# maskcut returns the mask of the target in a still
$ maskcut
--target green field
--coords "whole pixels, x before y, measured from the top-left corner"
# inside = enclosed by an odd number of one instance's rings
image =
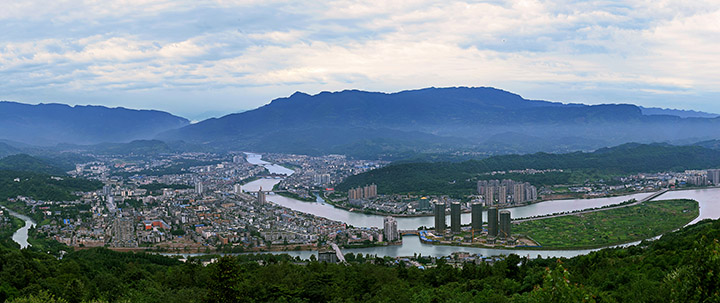
[[[513,225],[513,234],[521,234],[529,236],[545,248],[557,248],[562,249],[599,247],[647,239],[660,235],[681,227],[688,223],[699,215],[699,207],[697,202],[693,200],[663,200],[646,202],[638,205],[578,215],[571,215],[525,222]]]

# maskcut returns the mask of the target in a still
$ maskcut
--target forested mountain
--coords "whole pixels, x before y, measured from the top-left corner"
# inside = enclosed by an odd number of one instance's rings
[[[612,104],[596,105],[568,104],[524,99],[518,95],[497,89],[484,87],[476,88],[459,87],[455,88],[430,88],[392,93],[382,93],[351,90],[310,95],[298,92],[289,97],[277,99],[266,105],[251,111],[210,119],[161,134],[159,138],[272,152],[321,153],[390,154],[394,152],[469,149],[499,153],[554,152],[588,150],[630,142],[668,142],[681,139],[698,141],[718,138],[719,134],[714,129],[720,128],[720,118],[683,118],[671,115],[645,115],[639,107],[626,104]]]
[[[66,170],[47,161],[25,154],[18,154],[0,158],[0,170],[4,170],[21,171],[39,173],[65,175]]]
[[[78,191],[90,191],[102,188],[102,182],[98,181],[67,177],[54,177],[48,174],[23,171],[0,170],[0,200],[4,201],[9,198],[14,198],[18,196],[32,197],[33,199],[55,201],[70,201],[78,198],[71,193]]]
[[[567,184],[582,183],[589,178],[609,180],[612,176],[644,172],[681,171],[688,169],[720,168],[720,150],[709,149],[701,146],[676,146],[660,144],[645,144],[629,143],[611,148],[602,148],[592,152],[577,152],[561,154],[538,153],[523,155],[505,155],[461,162],[409,163],[394,164],[347,178],[342,184],[335,187],[342,192],[353,187],[374,183],[378,185],[378,191],[382,193],[433,193],[465,195],[475,193],[477,179],[501,179],[505,178],[528,182],[538,185]],[[493,176],[486,174],[495,171],[521,170],[528,169],[561,169],[565,171],[540,174],[513,174]]]
[[[0,301],[13,302],[364,302],[717,302],[720,298],[720,264],[720,221],[705,220],[652,241],[629,247],[609,248],[568,259],[543,258],[531,259],[513,254],[492,264],[465,263],[461,268],[455,268],[442,258],[424,270],[391,259],[364,255],[345,254],[350,265],[320,263],[313,260],[305,265],[293,264],[298,261],[286,255],[244,255],[221,257],[218,261],[207,266],[192,258],[184,263],[172,258],[152,254],[115,252],[102,248],[76,251],[64,248],[67,253],[62,259],[33,247],[22,251],[0,247]],[[421,258],[421,262],[431,262],[428,258]],[[55,253],[63,247],[51,249]]]
[[[175,116],[165,112],[150,110],[135,110],[123,108],[109,108],[101,106],[71,106],[60,104],[42,104],[34,105],[3,101],[0,105],[0,138],[35,145],[53,145],[59,143],[92,144],[103,142],[126,142],[137,139],[144,139],[151,138],[161,132],[190,124],[187,119]]]

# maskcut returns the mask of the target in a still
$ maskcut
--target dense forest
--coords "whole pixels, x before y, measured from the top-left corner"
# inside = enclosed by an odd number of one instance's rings
[[[44,160],[25,154],[16,154],[0,159],[0,170],[6,170],[23,171],[48,174],[65,175],[65,170],[56,166],[48,161]]]
[[[374,183],[378,185],[378,193],[387,193],[446,194],[460,196],[476,193],[476,181],[483,179],[512,179],[518,181],[529,182],[535,185],[582,184],[589,180],[602,180],[611,184],[614,176],[643,172],[680,171],[688,169],[703,169],[720,167],[720,151],[697,146],[675,146],[660,144],[638,144],[632,143],[609,148],[603,148],[591,153],[578,152],[561,154],[538,153],[526,155],[505,155],[461,162],[409,163],[392,164],[388,166],[350,177],[336,187],[337,190],[345,191],[353,187]],[[494,171],[522,170],[527,168],[540,170],[549,169],[562,169],[562,172],[550,172],[542,174],[521,174],[517,173],[496,175],[489,174]]]
[[[96,190],[102,188],[102,182],[69,177],[70,176],[56,177],[47,174],[19,171],[0,170],[0,201],[19,196],[24,196],[31,197],[38,200],[65,201],[70,201],[78,199],[72,192],[83,192]]]
[[[22,250],[0,247],[0,301],[15,302],[84,302],[97,301],[122,302],[719,302],[720,296],[720,243],[720,221],[707,220],[666,235],[657,240],[626,248],[609,248],[568,259],[542,258],[530,259],[512,254],[492,264],[465,263],[461,268],[451,267],[445,259],[438,259],[435,266],[422,270],[388,258],[347,254],[349,265],[321,263],[313,260],[302,262],[287,255],[245,255],[221,257],[215,262],[203,267],[200,259],[191,259],[184,263],[169,257],[140,253],[122,253],[100,248],[69,252],[61,258],[32,248]],[[429,262],[429,258],[420,257],[420,261]]]

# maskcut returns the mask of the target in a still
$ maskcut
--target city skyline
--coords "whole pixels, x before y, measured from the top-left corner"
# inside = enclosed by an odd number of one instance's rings
[[[533,1],[508,2],[380,3],[357,1],[334,1],[314,4],[249,2],[116,1],[97,3],[74,1],[50,4],[30,1],[10,4],[0,16],[0,24],[7,29],[0,52],[0,76],[3,80],[1,100],[34,103],[92,104],[163,110],[195,120],[251,109],[297,91],[315,93],[348,89],[390,92],[433,86],[490,86],[518,93],[526,98],[579,103],[629,103],[646,106],[720,112],[720,106],[714,102],[720,94],[714,85],[720,77],[714,56],[720,11],[709,2],[679,3],[631,3],[569,2],[550,4]]]

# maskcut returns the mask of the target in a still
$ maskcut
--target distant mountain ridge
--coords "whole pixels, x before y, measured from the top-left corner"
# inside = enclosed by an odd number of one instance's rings
[[[677,116],[683,118],[717,118],[720,114],[710,113],[700,111],[688,110],[669,109],[665,108],[645,107],[639,107],[644,115],[668,115]]]
[[[4,101],[0,101],[0,138],[27,144],[48,146],[60,143],[85,144],[93,144],[103,142],[126,142],[138,139],[148,139],[164,131],[181,127],[189,124],[188,120],[165,112],[153,110],[138,110],[122,108],[110,108],[102,106],[70,106],[62,104],[39,104],[35,105]]]
[[[0,102],[0,156],[24,152],[35,154],[30,145],[92,151],[104,153],[165,153],[185,150],[200,151],[243,150],[308,154],[340,153],[359,158],[405,159],[421,154],[460,154],[489,155],[519,153],[589,151],[630,142],[650,143],[659,142],[681,145],[720,139],[720,118],[701,112],[638,107],[630,104],[585,105],[525,99],[514,93],[489,87],[432,87],[391,93],[348,90],[311,95],[297,92],[288,97],[280,98],[256,109],[190,124],[188,120],[161,111],[53,104],[30,105],[13,102]]]
[[[671,142],[682,139],[700,141],[720,138],[720,134],[714,130],[720,128],[720,118],[683,118],[671,115],[644,115],[642,109],[634,105],[622,104],[585,105],[523,99],[520,95],[489,87],[452,87],[448,88],[429,88],[389,93],[348,90],[337,92],[324,92],[314,95],[297,92],[287,98],[279,98],[257,109],[207,120],[160,134],[157,138],[164,140],[182,140],[198,144],[271,152],[330,153],[349,151],[351,155],[370,157],[410,151],[428,151],[479,150],[494,153],[589,150],[630,142]],[[390,142],[403,142],[394,148]]]

